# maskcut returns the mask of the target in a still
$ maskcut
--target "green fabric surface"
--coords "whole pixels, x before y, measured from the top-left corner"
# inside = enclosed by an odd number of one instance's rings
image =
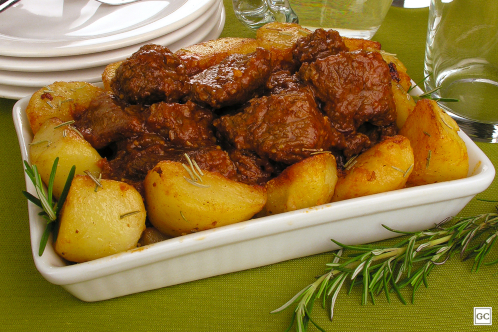
[[[283,304],[324,270],[326,263],[332,261],[332,255],[328,253],[293,260],[255,269],[225,275],[96,303],[85,303],[75,298],[59,286],[50,284],[36,271],[31,254],[26,200],[21,193],[25,186],[20,153],[11,115],[13,100],[0,99],[0,233],[2,237],[0,244],[0,330],[5,331],[284,331],[290,321],[292,310],[272,315],[268,313]],[[470,273],[471,263],[452,259],[444,266],[434,269],[429,278],[429,288],[420,288],[414,304],[403,305],[393,296],[390,304],[382,297],[377,298],[376,304],[361,305],[360,289],[356,289],[349,295],[342,289],[336,304],[334,321],[330,323],[326,310],[316,305],[313,314],[314,320],[327,331],[494,331],[498,325],[496,317],[493,326],[473,326],[473,307],[493,307],[498,314],[498,267],[484,267],[477,273]],[[404,9],[392,7],[384,23],[374,38],[382,43],[384,49],[399,56],[416,82],[422,78],[427,9]],[[224,0],[227,13],[226,25],[222,36],[254,36],[254,32],[247,29],[235,19],[230,1]],[[495,211],[495,204],[473,199],[461,213],[467,215]],[[478,144],[495,164],[498,165],[498,145]],[[486,199],[498,198],[496,180],[490,188],[477,196]],[[404,297],[411,298],[408,290]],[[313,326],[309,331],[318,331]]]

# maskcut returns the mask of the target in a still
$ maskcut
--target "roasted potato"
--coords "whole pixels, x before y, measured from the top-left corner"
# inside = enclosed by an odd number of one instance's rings
[[[404,88],[399,84],[393,81],[392,82],[392,88],[393,96],[396,108],[397,118],[396,122],[398,129],[402,128],[406,120],[415,107],[416,102],[410,94],[406,92]]]
[[[456,122],[438,106],[434,100],[423,99],[418,101],[413,111],[408,117],[399,134],[404,136],[409,139],[414,152],[415,162],[413,171],[408,180],[407,185],[414,186],[458,179],[466,177],[468,173],[469,165],[467,150],[464,141],[459,137],[458,132],[459,128]]]
[[[56,82],[39,90],[33,94],[26,108],[26,112],[33,134],[36,134],[43,123],[48,119],[53,117],[57,117],[63,121],[72,120],[76,114],[80,113],[87,109],[92,99],[103,92],[103,89],[86,82]]]
[[[197,175],[202,182],[195,182],[181,163],[170,161],[161,161],[147,175],[144,183],[145,187],[145,198],[149,219],[155,228],[164,234],[172,236],[177,236],[247,220],[260,211],[265,205],[267,196],[264,187],[258,186],[253,186],[230,180],[218,173],[204,171],[202,175]]]
[[[410,76],[407,73],[407,69],[401,61],[394,54],[388,53],[384,51],[379,51],[385,61],[392,67],[391,70],[395,70],[397,74],[397,78],[395,81],[401,85],[405,91],[409,90],[412,84]]]
[[[115,76],[117,68],[121,65],[122,61],[118,61],[110,64],[106,66],[102,74],[102,81],[104,86],[104,90],[108,92],[112,92],[111,83],[112,80]]]
[[[48,183],[54,161],[59,156],[59,160],[54,181],[53,193],[56,198],[59,198],[67,179],[69,172],[74,164],[76,167],[76,174],[84,174],[84,171],[89,171],[96,177],[101,171],[98,162],[102,159],[98,152],[85,140],[80,135],[76,130],[66,123],[57,118],[51,118],[46,121],[35,135],[30,146],[30,156],[31,164],[36,165],[44,183]]]
[[[335,157],[330,154],[319,154],[287,167],[278,177],[267,182],[266,187],[268,197],[267,202],[263,210],[259,215],[269,215],[306,208],[328,203],[332,198],[337,181],[337,167]]]
[[[270,51],[272,56],[272,66],[275,67],[286,68],[289,66],[293,67],[293,56],[292,52],[295,42],[300,38],[306,36],[311,33],[311,31],[297,24],[289,23],[272,22],[263,26],[257,30],[257,37],[258,45]]]
[[[362,50],[373,51],[380,51],[381,49],[381,45],[380,43],[375,41],[357,38],[353,38],[343,37],[343,41],[350,51]]]
[[[75,176],[62,210],[61,209],[60,225],[55,245],[55,251],[62,257],[73,262],[83,262],[103,257],[131,249],[136,247],[139,239],[145,228],[146,213],[142,197],[135,188],[125,183],[111,180],[100,180],[101,187],[96,188],[96,184],[89,176]]]
[[[414,161],[413,152],[408,139],[402,136],[398,135],[384,140],[360,155],[346,167],[345,175],[339,177],[332,200],[337,201],[400,189],[404,187],[413,169]]]
[[[254,52],[258,46],[258,42],[254,39],[250,38],[244,38],[226,37],[204,42],[183,48],[174,53],[185,63],[187,75],[192,75],[201,72],[209,67],[217,64],[231,54],[246,54]]]

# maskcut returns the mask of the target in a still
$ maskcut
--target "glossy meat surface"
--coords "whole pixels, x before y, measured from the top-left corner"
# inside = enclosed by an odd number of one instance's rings
[[[226,106],[242,103],[254,96],[258,89],[263,87],[270,74],[271,67],[270,54],[266,49],[258,48],[255,53],[247,54],[236,54],[230,55],[218,64],[213,66],[194,76],[190,80],[190,96],[191,100],[203,105],[208,105],[216,109]]]
[[[180,59],[165,47],[158,45],[145,45],[119,66],[116,72],[116,75],[112,81],[111,86],[116,96],[131,104],[144,104],[149,105],[159,101],[172,102],[176,102],[183,98],[188,92],[188,86],[185,84],[186,80],[185,66]]]
[[[267,91],[271,94],[276,94],[287,91],[298,91],[306,87],[306,86],[299,78],[296,74],[291,74],[291,72],[286,70],[280,70],[278,71],[272,72],[266,84]]]
[[[225,116],[215,120],[214,124],[222,136],[238,149],[254,151],[261,157],[266,157],[274,161],[291,164],[310,156],[311,152],[321,149],[327,150],[333,146],[340,146],[344,144],[341,133],[334,131],[327,118],[322,115],[319,110],[312,94],[307,90],[289,92],[252,99],[249,106],[238,114]]]
[[[312,86],[317,96],[323,104],[322,109],[329,118],[334,127],[347,136],[356,135],[358,130],[363,124],[368,123],[378,127],[381,132],[386,131],[383,127],[389,127],[388,131],[392,131],[396,120],[396,111],[391,88],[391,77],[389,67],[378,52],[357,51],[355,52],[344,52],[321,59],[309,64],[303,64],[299,72],[301,79]],[[368,145],[363,142],[364,147]]]
[[[184,104],[174,103],[166,103],[162,102],[154,104],[149,108],[150,114],[146,121],[146,126],[148,131],[157,133],[168,139],[174,145],[190,147],[194,148],[203,145],[213,145],[216,141],[212,128],[213,115],[211,111],[196,104],[190,101]]]
[[[144,131],[143,121],[140,114],[142,110],[140,106],[127,106],[121,103],[113,96],[105,93],[94,99],[90,104],[88,109],[77,117],[76,127],[83,135],[86,140],[96,149],[101,149],[113,142],[116,142],[134,136]]]
[[[338,54],[339,52],[348,51],[348,49],[343,40],[337,31],[333,30],[316,29],[315,31],[307,36],[302,38],[297,41],[293,50],[293,58],[300,63],[309,63],[328,56]]]

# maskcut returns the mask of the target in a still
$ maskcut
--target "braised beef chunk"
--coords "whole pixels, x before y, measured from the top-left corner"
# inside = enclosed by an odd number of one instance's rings
[[[117,154],[113,159],[109,160],[103,169],[102,178],[111,179],[125,182],[133,186],[144,196],[143,182],[148,171],[156,165],[160,161],[175,157],[178,153],[178,151],[167,145],[167,141],[162,136],[155,134],[142,134],[142,135],[120,141],[117,145]]]
[[[223,150],[218,146],[213,145],[211,146],[206,146],[199,149],[192,150],[188,152],[189,157],[196,162],[201,169],[213,172],[217,172],[230,179],[235,180],[237,179],[237,170],[234,164],[230,158],[227,152]],[[187,163],[187,161],[184,157],[180,162]]]
[[[185,104],[171,103],[165,103],[163,102],[154,104],[149,108],[150,114],[146,121],[146,126],[148,131],[157,133],[168,139],[172,144],[189,147],[197,147],[203,145],[213,145],[216,141],[212,128],[213,115],[211,111],[189,101]]]
[[[256,98],[250,101],[250,105],[241,112],[234,115],[226,115],[214,121],[215,126],[223,138],[227,139],[235,148],[253,151],[262,158],[268,158],[274,161],[290,164],[300,161],[320,149],[328,150],[333,146],[340,147],[344,146],[343,138],[341,134],[333,130],[327,118],[322,115],[318,109],[313,96],[308,90],[301,90]]]
[[[258,89],[263,87],[270,74],[271,70],[270,63],[270,52],[262,48],[258,48],[255,53],[247,54],[234,54],[230,55],[218,64],[213,66],[190,78],[190,99],[203,105],[208,105],[216,109],[245,102],[247,100],[254,96]]]
[[[238,174],[237,179],[239,181],[248,184],[257,184],[262,185],[282,171],[267,159],[263,159],[251,151],[232,149],[229,153],[231,159],[234,163],[237,169]]]
[[[333,126],[346,135],[355,135],[358,128],[366,122],[375,125],[382,133],[385,127],[390,127],[392,132],[396,118],[396,113],[394,101],[391,89],[391,78],[389,68],[378,52],[357,51],[355,52],[344,52],[318,60],[309,64],[303,64],[299,72],[300,78],[312,85],[318,98],[324,103],[322,109],[328,116]],[[360,139],[366,147],[364,139]]]
[[[301,38],[297,41],[293,50],[293,58],[300,63],[308,63],[316,61],[318,59],[337,54],[343,51],[349,51],[342,38],[337,31],[333,30],[316,29],[313,33]]]
[[[185,82],[187,80],[184,66],[179,58],[165,47],[158,45],[144,45],[135,53],[118,67],[115,77],[111,83],[111,86],[115,94],[120,98],[131,104],[138,104],[149,105],[159,101],[172,102],[176,102],[183,98],[188,92],[188,87]]]
[[[291,74],[288,70],[280,70],[278,71],[272,72],[266,84],[266,88],[268,92],[272,94],[276,94],[287,91],[297,91],[305,87],[304,83],[300,81],[299,77],[295,74]]]
[[[109,94],[105,93],[91,101],[88,110],[79,115],[74,126],[82,133],[84,137],[94,148],[99,149],[103,148],[112,142],[116,142],[126,138],[134,136],[144,131],[143,121],[141,118],[141,107],[137,106],[125,106]]]

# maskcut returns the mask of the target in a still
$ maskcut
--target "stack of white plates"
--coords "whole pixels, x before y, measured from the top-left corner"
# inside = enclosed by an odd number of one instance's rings
[[[57,81],[84,81],[94,83],[101,83],[101,74],[107,64],[125,59],[145,44],[160,44],[174,51],[186,46],[220,37],[225,21],[225,13],[222,0],[146,0],[119,6],[109,6],[93,0],[23,0],[0,14],[0,97],[18,99],[30,94],[42,87]]]

